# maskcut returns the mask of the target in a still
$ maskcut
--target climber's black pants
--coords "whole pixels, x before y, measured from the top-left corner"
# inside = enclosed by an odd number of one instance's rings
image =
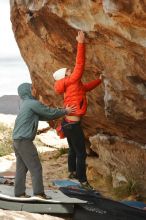
[[[87,180],[86,175],[86,167],[85,163],[86,157],[85,140],[83,131],[81,127],[80,122],[77,122],[69,123],[65,121],[63,121],[62,125],[64,133],[67,138],[68,144],[69,144],[68,163],[68,168],[69,172],[73,172],[75,171],[80,182],[83,182]]]

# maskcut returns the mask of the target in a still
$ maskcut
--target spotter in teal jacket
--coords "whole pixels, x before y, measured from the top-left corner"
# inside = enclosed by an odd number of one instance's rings
[[[16,119],[13,132],[13,139],[16,140],[26,139],[33,140],[35,138],[38,126],[38,122],[41,121],[47,121],[59,118],[60,117],[65,115],[67,110],[63,109],[51,108],[46,106],[42,104],[33,97],[31,93],[32,89],[31,91],[32,85],[29,83],[22,83],[18,88],[18,93],[22,101],[20,106],[20,110]]]

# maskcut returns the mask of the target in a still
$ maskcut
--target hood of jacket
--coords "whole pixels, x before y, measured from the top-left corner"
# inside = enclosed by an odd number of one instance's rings
[[[32,92],[32,84],[28,83],[23,83],[19,85],[18,89],[18,93],[20,97],[20,98],[24,100],[25,99],[33,99]]]

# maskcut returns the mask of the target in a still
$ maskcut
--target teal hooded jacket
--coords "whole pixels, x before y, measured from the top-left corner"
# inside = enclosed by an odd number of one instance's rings
[[[29,83],[22,83],[18,88],[18,93],[21,99],[20,109],[15,122],[13,133],[13,138],[14,140],[18,140],[25,139],[34,140],[37,131],[39,119],[41,121],[47,121],[51,120],[56,119],[66,114],[66,110],[64,109],[51,108],[46,106],[42,104],[38,101],[32,96],[32,85]]]

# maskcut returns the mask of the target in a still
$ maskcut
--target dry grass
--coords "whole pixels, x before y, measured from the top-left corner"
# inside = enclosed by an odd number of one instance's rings
[[[57,153],[54,158],[55,159],[57,159],[63,155],[68,153],[68,149],[66,148],[59,148],[57,151]]]
[[[2,123],[0,123],[0,156],[4,156],[9,154],[13,152],[12,141],[12,128],[7,127],[7,126]]]
[[[132,196],[136,197],[141,194],[141,188],[139,184],[134,180],[130,179],[128,182],[114,189],[113,188],[113,193],[116,198],[118,199],[122,199],[126,197]]]

